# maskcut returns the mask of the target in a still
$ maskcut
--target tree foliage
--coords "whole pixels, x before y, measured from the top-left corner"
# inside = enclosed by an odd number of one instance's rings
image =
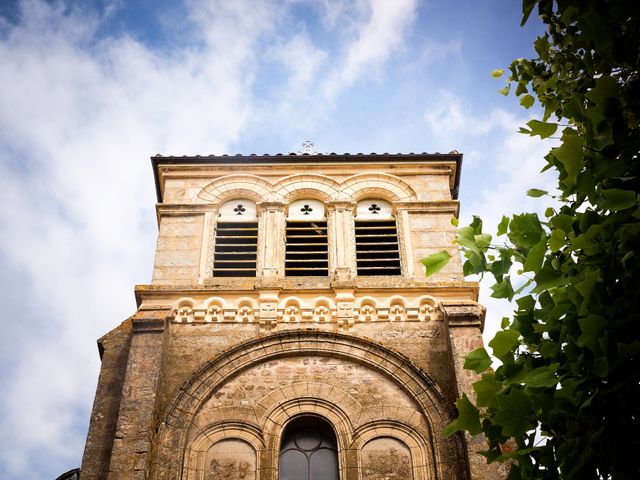
[[[520,132],[535,137],[559,136],[559,144],[546,155],[546,168],[557,172],[559,194],[543,218],[532,212],[502,218],[497,230],[497,242],[483,230],[482,221],[475,216],[471,225],[459,229],[457,241],[464,256],[464,274],[493,275],[492,296],[515,301],[516,309],[488,345],[501,365],[492,371],[486,350],[478,349],[467,357],[465,367],[482,375],[475,385],[475,405],[466,396],[458,401],[459,416],[448,431],[465,430],[486,435],[490,448],[484,453],[489,461],[513,461],[510,479],[640,479],[640,224],[638,160],[640,149],[640,2],[633,0],[523,0],[523,25],[536,10],[548,31],[534,42],[537,58],[513,60],[508,70],[507,85],[501,93],[515,93],[523,107],[530,108],[537,99],[543,111],[542,118],[530,121]],[[546,197],[546,191],[534,188],[527,193],[533,197]],[[442,255],[435,261],[425,260],[425,264],[441,267]],[[498,69],[491,74],[500,78],[504,73]]]

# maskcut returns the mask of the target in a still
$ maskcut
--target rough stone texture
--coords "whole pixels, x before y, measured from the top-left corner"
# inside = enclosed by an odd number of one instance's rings
[[[154,283],[163,284],[193,284],[198,282],[198,269],[200,262],[201,249],[203,240],[203,215],[185,215],[183,216],[165,216],[161,218],[153,276]]]
[[[446,248],[453,253],[451,217],[457,215],[458,202],[450,198],[455,176],[455,162],[331,164],[319,165],[310,156],[304,165],[265,164],[255,165],[170,163],[157,167],[162,201],[158,206],[159,232],[152,284],[135,287],[139,309],[135,316],[102,339],[103,363],[82,468],[83,479],[277,479],[280,442],[286,425],[301,416],[320,416],[334,429],[341,480],[397,478],[402,480],[497,479],[503,474],[477,455],[481,440],[460,435],[445,439],[442,431],[455,415],[454,401],[461,392],[470,393],[474,376],[462,368],[464,354],[480,345],[484,309],[477,304],[478,285],[464,282],[457,257],[436,276],[426,280],[419,258]],[[215,223],[221,204],[238,199],[255,202],[259,220],[257,274],[255,278],[211,278]],[[325,203],[328,227],[329,277],[284,277],[284,226],[289,202],[307,198]],[[394,206],[403,275],[359,278],[355,258],[354,217],[358,200],[379,198]]]
[[[128,362],[124,378],[124,387],[122,392],[120,406],[107,478],[112,479],[129,478],[133,479],[144,478],[152,428],[153,407],[157,390],[157,380],[159,376],[162,351],[163,321],[157,319],[167,312],[140,312],[132,318],[133,334],[130,345]]]
[[[90,480],[104,478],[109,466],[118,416],[132,333],[132,321],[129,319],[99,340],[102,364],[94,403],[91,416],[91,426],[87,438],[82,463],[82,478]]]

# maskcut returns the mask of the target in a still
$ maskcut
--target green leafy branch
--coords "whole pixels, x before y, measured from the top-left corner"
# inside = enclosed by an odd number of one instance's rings
[[[483,347],[468,354],[464,366],[480,376],[472,391],[457,400],[458,418],[447,427],[447,435],[461,430],[484,435],[489,446],[483,453],[489,461],[512,462],[509,479],[617,479],[640,478],[640,343],[640,204],[639,200],[640,116],[640,14],[637,3],[629,0],[523,0],[523,25],[535,9],[549,30],[534,42],[537,58],[512,61],[503,95],[515,94],[524,108],[530,109],[537,99],[543,110],[542,118],[529,121],[521,133],[544,140],[559,132],[559,144],[548,151],[545,169],[556,173],[558,195],[536,188],[527,192],[530,197],[555,200],[556,206],[547,208],[543,219],[533,212],[503,217],[495,236],[504,236],[504,244],[497,245],[476,216],[470,225],[458,229],[456,244],[464,258],[463,273],[493,277],[492,296],[513,302],[514,310],[488,344],[499,363],[494,372],[490,355]],[[423,260],[429,276],[443,268],[452,255],[442,251]],[[523,281],[514,289],[513,269]],[[491,74],[498,79],[506,73],[499,69]]]

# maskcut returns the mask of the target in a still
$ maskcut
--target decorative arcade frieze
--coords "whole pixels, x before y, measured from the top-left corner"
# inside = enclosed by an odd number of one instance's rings
[[[323,324],[332,323],[343,329],[348,329],[357,323],[386,322],[424,322],[442,320],[440,304],[431,296],[423,296],[411,299],[396,295],[385,297],[355,296],[350,292],[339,292],[332,297],[326,296],[317,296],[306,298],[298,296],[280,295],[272,292],[251,297],[242,297],[232,300],[228,298],[214,297],[201,301],[188,297],[178,299],[172,308],[169,320],[175,324],[208,323],[233,323],[250,324],[257,323],[267,329],[275,328],[277,324]]]

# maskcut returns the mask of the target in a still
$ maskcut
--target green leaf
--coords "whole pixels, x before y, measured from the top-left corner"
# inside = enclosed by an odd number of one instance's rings
[[[592,314],[578,320],[579,327],[582,333],[579,337],[577,341],[580,346],[585,346],[598,356],[602,352],[598,341],[601,334],[608,324],[607,320],[601,316]]]
[[[475,229],[471,226],[466,226],[458,229],[457,233],[456,242],[460,245],[467,248],[472,251],[478,253],[479,250],[476,244],[475,237]]]
[[[495,379],[495,375],[492,373],[487,373],[482,375],[481,379],[472,385],[475,392],[477,400],[477,406],[486,407],[495,405],[496,394],[502,389],[503,385]]]
[[[525,261],[523,265],[523,272],[529,272],[527,271],[537,272],[541,267],[547,251],[547,241],[544,236],[541,241],[530,249],[528,253]]]
[[[544,266],[539,272],[537,272],[534,278],[536,283],[536,287],[531,291],[534,293],[540,293],[558,286],[563,284],[565,280],[561,273],[548,266]]]
[[[562,165],[566,174],[566,178],[565,182],[568,187],[572,187],[576,183],[578,174],[582,169],[584,159],[583,150],[583,139],[577,135],[563,135],[563,144],[559,147],[551,149],[551,153]]]
[[[426,268],[426,278],[438,272],[448,264],[452,256],[446,251],[441,251],[441,252],[430,255],[422,259],[421,262]]]
[[[504,73],[504,69],[495,69],[491,72],[491,76],[494,78],[500,78]]]
[[[477,246],[480,250],[485,250],[490,246],[491,240],[492,238],[490,234],[478,234],[474,235],[474,240]]]
[[[498,279],[504,275],[508,273],[512,265],[512,262],[510,258],[507,258],[499,260],[493,262],[490,269],[491,273]]]
[[[507,330],[498,331],[488,345],[492,348],[493,353],[497,358],[501,359],[511,352],[519,343],[520,332],[516,330],[511,329]]]
[[[537,215],[532,213],[516,215],[511,218],[509,238],[517,247],[531,247],[537,244],[544,232]]]
[[[527,123],[531,130],[531,136],[539,135],[542,139],[547,138],[555,133],[558,127],[557,123],[552,123],[542,122],[534,119]]]
[[[531,197],[537,198],[548,194],[548,192],[544,190],[537,189],[533,188],[535,189],[531,189],[527,190],[526,194]]]
[[[491,359],[485,349],[481,347],[471,352],[465,357],[464,368],[468,370],[472,370],[477,373],[481,373],[491,366]]]
[[[502,431],[504,435],[512,437],[518,437],[534,427],[531,423],[529,417],[531,410],[531,404],[529,398],[526,393],[521,390],[513,387],[507,395],[499,395],[497,399],[498,407],[496,415],[494,417],[496,423],[502,426]]]
[[[581,282],[575,283],[576,290],[577,289],[585,300],[589,300],[594,287],[600,275],[598,271],[588,271],[584,273],[584,278]]]
[[[510,89],[510,85],[508,85],[503,88],[498,90],[499,93],[505,96],[507,96],[509,93]]]
[[[510,219],[506,216],[503,216],[501,221],[500,222],[497,227],[497,235],[499,236],[504,235],[507,231]]]
[[[513,288],[510,281],[510,277],[506,276],[502,280],[490,287],[493,291],[490,297],[497,298],[505,298],[510,300],[513,298],[514,292]]]
[[[539,367],[532,370],[525,374],[522,380],[526,387],[531,388],[548,388],[553,387],[558,384],[559,379],[556,374],[560,363],[555,363],[548,366]]]
[[[549,247],[552,252],[556,252],[560,250],[566,243],[565,239],[566,239],[565,233],[561,230],[557,229],[551,231],[549,242]]]
[[[521,97],[520,101],[520,105],[521,105],[527,109],[531,108],[534,104],[534,100],[535,101],[533,96],[529,94],[526,94]]]
[[[568,234],[573,231],[572,225],[576,217],[564,214],[558,214],[551,219],[550,222],[553,227],[560,229],[566,234]]]
[[[444,430],[444,435],[448,437],[459,431],[467,431],[473,435],[477,435],[482,431],[479,419],[479,411],[469,400],[465,393],[456,402],[456,406],[458,411],[458,415],[457,419],[450,423]]]
[[[458,226],[459,222],[459,219],[456,217],[452,217],[451,222],[452,225],[454,226]]]
[[[604,208],[615,212],[633,207],[637,204],[636,196],[636,192],[631,190],[624,190],[615,188],[604,190],[602,192],[604,199],[602,206]]]
[[[520,27],[521,26],[522,28],[526,23],[531,13],[537,2],[534,0],[523,0],[522,4],[522,8],[523,14]]]

